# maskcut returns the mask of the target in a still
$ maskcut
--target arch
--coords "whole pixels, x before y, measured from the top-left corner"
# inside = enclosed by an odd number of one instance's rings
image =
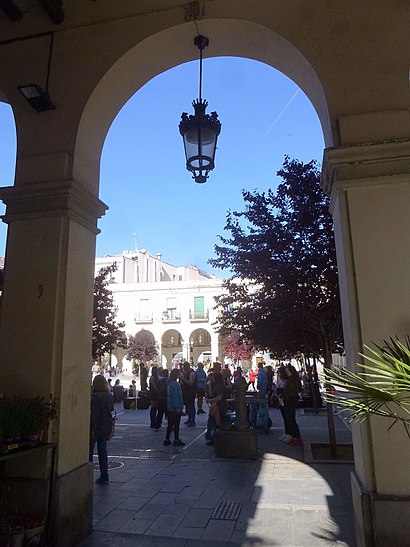
[[[0,178],[0,186],[11,186],[14,182],[16,167],[17,141],[17,135],[16,122],[12,107],[8,102],[2,91],[0,89],[0,115],[1,123],[5,130],[1,132],[1,136],[5,137],[3,141],[0,140],[0,147],[2,151]],[[0,256],[4,256],[5,243],[7,231],[7,226],[3,221],[0,225]],[[6,207],[1,204],[0,208],[2,215]]]
[[[199,361],[204,361],[203,354],[211,355],[211,335],[207,329],[201,327],[195,329],[190,333],[189,342],[189,355],[191,363],[195,364]]]
[[[192,44],[192,39],[194,34],[192,24],[177,25],[150,36],[136,45],[114,63],[99,82],[90,96],[81,116],[76,139],[73,169],[73,177],[91,184],[96,192],[98,185],[100,156],[108,130],[116,115],[129,98],[152,78],[167,70],[185,62],[196,59],[196,52]],[[329,113],[325,93],[318,75],[306,57],[290,42],[274,31],[255,22],[232,19],[208,19],[201,22],[201,33],[211,36],[211,43],[207,55],[213,57],[225,56],[244,57],[265,63],[282,72],[296,83],[305,93],[317,112],[323,131],[326,147],[333,145]]]
[[[160,362],[170,370],[173,366],[174,358],[180,354],[182,355],[183,348],[182,341],[182,336],[180,332],[176,329],[168,329],[162,334],[161,339],[161,349]]]

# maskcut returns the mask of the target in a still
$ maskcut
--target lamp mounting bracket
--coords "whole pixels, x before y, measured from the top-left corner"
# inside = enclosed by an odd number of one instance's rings
[[[184,5],[185,15],[185,22],[195,21],[204,18],[204,3],[201,1],[194,1]]]

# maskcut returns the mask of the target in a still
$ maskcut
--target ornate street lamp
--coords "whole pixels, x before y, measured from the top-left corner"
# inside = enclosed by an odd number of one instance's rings
[[[211,112],[211,115],[205,113],[208,102],[202,98],[202,53],[204,48],[209,45],[209,38],[198,34],[193,41],[200,51],[199,95],[199,98],[192,103],[195,113],[193,116],[186,113],[182,113],[179,129],[183,138],[186,158],[186,168],[191,172],[195,182],[200,183],[206,182],[210,171],[214,169],[214,164],[217,141],[218,136],[221,130],[221,125],[216,112]]]

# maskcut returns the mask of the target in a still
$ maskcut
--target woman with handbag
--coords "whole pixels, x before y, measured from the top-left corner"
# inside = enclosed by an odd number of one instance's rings
[[[209,415],[207,437],[209,439],[207,443],[208,446],[214,446],[214,438],[216,429],[224,419],[227,411],[226,398],[226,389],[224,379],[220,372],[213,372],[213,380],[214,384],[213,389],[212,396],[207,398],[209,405]]]
[[[93,379],[91,401],[90,434],[90,442],[89,461],[93,462],[93,455],[95,444],[97,444],[97,448],[100,468],[100,476],[96,481],[97,484],[108,484],[109,480],[108,471],[108,465],[107,442],[110,435],[114,419],[112,414],[114,411],[113,398],[109,391],[108,385],[106,380],[103,375],[98,375]]]

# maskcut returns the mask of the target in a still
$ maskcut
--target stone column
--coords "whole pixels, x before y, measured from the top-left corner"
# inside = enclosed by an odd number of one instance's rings
[[[324,154],[323,187],[331,197],[331,209],[334,219],[347,364],[353,370],[365,343],[370,346],[392,336],[402,337],[410,332],[410,141],[403,141],[329,149]],[[373,418],[353,428],[355,471],[352,484],[358,546],[406,545],[410,536],[410,475],[407,470],[410,457],[410,443],[402,428],[397,425],[387,432],[390,422],[380,418]]]
[[[57,445],[56,480],[53,493],[53,521],[56,544],[62,546],[76,544],[90,532],[92,519],[92,470],[88,463],[89,415],[89,402],[91,371],[91,323],[93,304],[93,283],[96,227],[97,219],[104,213],[106,206],[74,179],[73,180],[26,184],[0,189],[0,197],[8,206],[3,219],[8,225],[2,317],[0,332],[1,391],[8,394],[17,393],[57,397],[59,404],[59,419],[53,422],[49,432],[49,440]]]
[[[211,332],[211,353],[212,357],[211,361],[213,362],[217,360],[218,359],[222,359],[222,356],[219,355],[219,336],[216,332]]]

